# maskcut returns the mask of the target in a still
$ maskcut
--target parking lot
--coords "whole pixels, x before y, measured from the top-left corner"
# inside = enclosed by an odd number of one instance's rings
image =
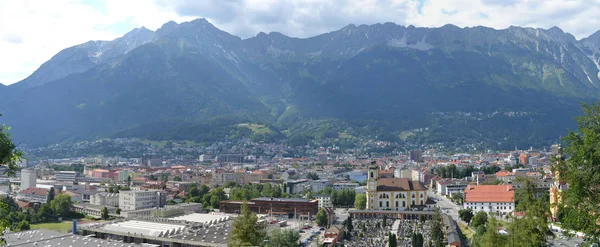
[[[323,239],[323,235],[325,228],[318,227],[315,222],[316,221],[300,220],[283,218],[279,218],[276,220],[280,221],[285,220],[287,225],[282,227],[277,224],[271,224],[268,226],[268,230],[273,230],[271,229],[279,228],[283,230],[285,229],[298,231],[300,234],[300,242],[308,246],[317,246],[312,244],[317,235],[320,235],[320,238]]]

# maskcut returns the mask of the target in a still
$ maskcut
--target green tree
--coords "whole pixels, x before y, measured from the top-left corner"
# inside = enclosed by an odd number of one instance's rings
[[[258,223],[258,218],[256,214],[251,212],[250,211],[246,202],[241,205],[241,210],[240,215],[234,219],[232,226],[231,233],[229,236],[229,241],[228,246],[234,247],[243,246],[258,246],[262,244],[264,239],[265,239],[266,233],[264,224]]]
[[[413,247],[423,247],[424,243],[424,238],[422,234],[420,233],[413,233],[412,238],[411,237],[412,241],[411,242]]]
[[[384,214],[382,222],[382,226],[385,227],[387,226],[387,216],[385,215]]]
[[[508,228],[512,236],[511,241],[515,241],[520,246],[546,246],[546,242],[547,236],[550,230],[548,226],[547,217],[549,213],[549,203],[545,200],[550,200],[544,197],[537,197],[536,185],[529,179],[519,179],[519,182],[523,182],[523,186],[517,190],[515,194],[519,196],[519,211],[525,212],[524,217],[514,218]]]
[[[309,172],[306,177],[307,179],[318,180],[319,178],[317,174],[315,173]]]
[[[6,166],[5,174],[10,177],[14,176],[18,168],[17,163],[21,160],[22,152],[18,150],[16,145],[12,142],[9,132],[10,128],[4,125],[0,125],[0,166]]]
[[[566,146],[562,151],[564,155],[554,159],[555,163],[553,170],[558,172],[560,181],[568,183],[568,188],[561,193],[562,201],[559,207],[563,207],[562,227],[582,232],[595,241],[600,241],[600,225],[595,223],[599,220],[598,213],[600,210],[600,186],[600,170],[598,169],[600,162],[600,145],[597,144],[600,139],[600,104],[582,105],[584,115],[577,117],[578,130],[575,132],[569,130],[568,135],[562,139]],[[569,157],[566,159],[561,157]]]
[[[490,218],[486,223],[484,229],[488,229],[481,235],[482,236],[478,239],[477,246],[484,247],[501,247],[510,246],[508,237],[499,233],[497,229],[501,226],[494,217],[490,217]],[[526,246],[525,244],[521,246]]]
[[[470,223],[473,228],[476,228],[481,225],[485,225],[488,219],[488,217],[487,213],[483,211],[478,211],[473,217]]]
[[[50,205],[52,209],[56,214],[57,215],[61,217],[67,217],[71,215],[71,209],[73,204],[69,195],[64,194],[60,194],[55,196],[54,200],[50,203]]]
[[[5,229],[10,227],[10,224],[7,219],[1,218],[0,219],[0,246],[2,246],[6,245],[6,241],[4,237],[4,231]]]
[[[300,247],[299,239],[300,241],[300,235],[298,231],[292,230],[290,229],[286,230],[276,229],[271,231],[268,237],[268,241],[265,247]]]
[[[212,195],[210,199],[210,204],[212,208],[217,209],[219,208],[220,202],[220,198],[217,196],[216,195]]]
[[[356,209],[363,210],[366,208],[366,195],[361,193],[355,195],[354,206]]]
[[[306,194],[305,197],[307,199],[314,199],[312,192],[312,191],[309,190]]]
[[[119,209],[118,207],[115,212],[116,212],[117,215],[120,215],[121,211],[120,207]]]
[[[18,231],[23,231],[30,230],[30,226],[29,222],[25,220],[22,220],[16,225],[15,230]]]
[[[438,210],[437,212],[433,215],[433,219],[430,222],[430,233],[431,239],[433,242],[435,246],[440,246],[443,244],[444,234],[442,228],[441,216]]]
[[[326,211],[323,209],[321,209],[316,215],[316,221],[317,225],[322,226],[327,226],[328,224],[328,219]]]
[[[464,197],[463,193],[453,193],[451,197],[451,200],[457,204],[461,205],[463,203]]]
[[[346,229],[351,232],[354,229],[352,221],[352,217],[350,216],[349,216],[346,221]]]
[[[473,217],[474,215],[472,209],[462,209],[458,211],[459,215],[459,218],[467,223],[469,223]]]
[[[388,246],[391,247],[397,247],[397,242],[396,235],[391,233],[389,233],[388,236],[389,240],[388,238]]]
[[[102,211],[101,212],[101,217],[103,220],[107,220],[109,217],[109,215],[107,207],[103,207]]]
[[[179,176],[175,176],[174,179],[174,181],[182,181],[182,178]]]
[[[54,201],[55,195],[55,191],[54,187],[51,187],[49,191],[47,196],[47,200],[46,203],[50,203],[53,199]]]

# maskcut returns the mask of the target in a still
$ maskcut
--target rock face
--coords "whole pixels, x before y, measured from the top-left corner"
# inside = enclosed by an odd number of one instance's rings
[[[89,139],[110,136],[131,136],[153,138],[210,140],[238,133],[238,123],[255,123],[268,126],[278,137],[299,138],[333,138],[338,136],[395,135],[402,131],[425,128],[424,141],[451,141],[462,138],[492,142],[499,137],[505,143],[529,145],[551,142],[572,122],[569,117],[577,113],[578,102],[596,100],[600,94],[600,32],[579,41],[556,27],[547,30],[517,27],[499,30],[484,27],[464,28],[448,25],[438,28],[405,27],[389,23],[370,25],[349,25],[339,30],[304,39],[292,38],[279,33],[260,33],[253,38],[242,39],[218,29],[204,19],[178,24],[170,21],[154,32],[141,27],[113,41],[92,41],[62,50],[25,80],[7,87],[0,87],[0,111],[4,114],[3,121],[13,126],[14,137],[25,142],[42,144],[66,140]],[[439,128],[452,128],[448,136],[430,139]]]

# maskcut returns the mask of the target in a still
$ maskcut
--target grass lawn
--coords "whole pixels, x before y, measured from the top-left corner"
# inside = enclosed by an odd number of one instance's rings
[[[461,231],[469,241],[470,240],[472,239],[475,232],[468,228],[468,226],[461,222],[458,223],[460,224],[458,224]]]
[[[30,225],[31,229],[45,229],[66,233],[70,231],[72,226],[72,221],[64,221],[62,222],[46,223],[32,224]]]

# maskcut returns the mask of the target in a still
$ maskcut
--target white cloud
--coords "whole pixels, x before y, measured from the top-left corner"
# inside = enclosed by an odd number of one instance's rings
[[[386,22],[408,25],[437,27],[450,23],[461,27],[482,25],[497,28],[505,28],[511,25],[547,28],[557,26],[579,38],[586,37],[600,28],[600,0],[333,0],[329,1],[313,0],[129,0],[62,0],[53,1],[39,0],[0,0],[0,82],[7,84],[23,79],[61,49],[90,40],[107,40],[121,36],[130,29],[141,26],[154,30],[169,20],[180,22],[199,17],[205,17],[219,28],[244,38],[251,37],[262,31],[266,32],[277,31],[294,37],[307,37],[338,29],[348,24],[370,24]]]

